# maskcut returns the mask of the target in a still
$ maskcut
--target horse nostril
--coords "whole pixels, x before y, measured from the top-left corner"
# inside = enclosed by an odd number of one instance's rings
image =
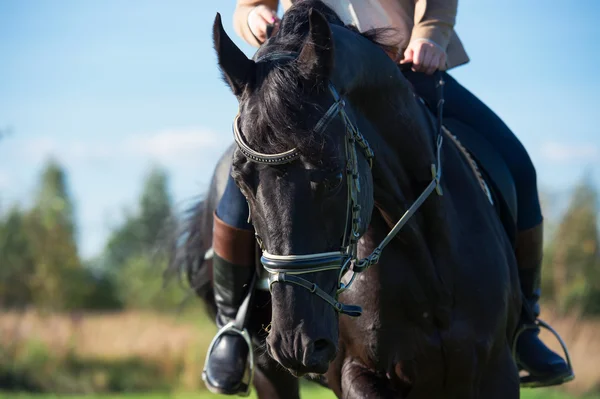
[[[329,341],[325,339],[319,339],[314,342],[314,351],[316,352],[320,352],[324,350],[326,350],[329,345]]]
[[[332,359],[335,354],[337,349],[334,343],[327,339],[319,339],[314,341],[312,350],[311,359],[313,363],[319,363],[328,362]]]
[[[337,348],[333,342],[327,339],[317,339],[311,345],[310,343],[305,354],[305,358],[303,359],[303,363],[308,372],[313,372],[321,374],[325,373],[329,366],[329,362],[332,360],[336,353]]]

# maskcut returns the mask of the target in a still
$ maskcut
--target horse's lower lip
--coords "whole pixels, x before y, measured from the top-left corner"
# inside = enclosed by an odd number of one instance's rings
[[[292,369],[288,368],[288,371],[294,376],[298,378],[300,378],[306,376],[315,376],[322,375],[327,372],[327,371],[329,367],[325,366],[321,368],[312,368],[308,369],[308,368],[301,367],[300,370],[296,369]]]
[[[322,379],[323,378],[323,374],[315,373],[307,373],[306,376],[308,379],[318,381]]]
[[[326,372],[327,372],[328,367],[323,370],[297,370],[288,368],[287,370],[295,377],[298,378],[305,377],[305,376],[313,378],[318,378]]]
[[[293,369],[288,369],[288,370],[294,377],[299,378],[303,377],[306,373],[301,371],[291,370]]]

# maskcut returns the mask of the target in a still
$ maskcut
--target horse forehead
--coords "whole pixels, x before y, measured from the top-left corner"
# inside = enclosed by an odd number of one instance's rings
[[[274,109],[269,109],[267,104],[263,100],[262,95],[254,95],[248,97],[244,102],[240,104],[239,113],[240,126],[250,139],[253,133],[267,132],[274,127],[269,124],[269,115],[273,113]],[[318,95],[303,99],[305,104],[312,104],[316,106],[314,109],[302,107],[303,111],[298,115],[287,115],[287,122],[288,126],[296,126],[299,130],[311,129],[331,105],[333,100],[328,91]],[[309,93],[303,93],[303,96],[309,96]],[[269,90],[268,86],[263,88],[263,90]],[[286,105],[280,104],[283,108]],[[292,113],[292,110],[287,110]]]
[[[243,135],[249,140],[252,136],[252,135],[267,127],[261,115],[260,108],[259,109],[260,104],[259,100],[251,97],[240,104],[238,113],[239,115],[238,125]]]

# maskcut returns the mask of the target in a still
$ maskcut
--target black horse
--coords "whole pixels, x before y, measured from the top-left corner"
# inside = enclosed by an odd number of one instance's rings
[[[174,265],[185,264],[189,281],[214,315],[216,311],[211,284],[210,250],[213,213],[223,192],[229,169],[248,200],[257,237],[256,275],[268,283],[248,303],[248,331],[254,347],[253,383],[260,398],[299,398],[298,377],[305,375],[332,389],[339,398],[519,398],[519,375],[510,351],[522,305],[514,249],[514,193],[499,169],[488,168],[487,183],[472,156],[439,123],[415,96],[396,64],[388,57],[376,31],[361,34],[354,29],[332,22],[331,10],[316,1],[305,1],[287,11],[279,33],[260,48],[251,61],[228,37],[217,14],[213,36],[221,71],[240,104],[234,127],[235,144],[223,155],[215,172],[207,197],[195,208]]]

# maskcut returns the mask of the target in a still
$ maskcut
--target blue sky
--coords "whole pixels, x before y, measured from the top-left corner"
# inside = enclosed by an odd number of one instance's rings
[[[173,197],[180,208],[204,192],[219,154],[232,142],[231,123],[238,105],[219,77],[211,39],[211,28],[216,11],[221,12],[226,29],[249,57],[254,51],[233,33],[231,18],[235,1],[154,1],[4,0],[0,4],[0,128],[11,126],[14,132],[0,141],[0,207],[16,202],[27,205],[36,184],[40,169],[48,156],[55,156],[67,169],[78,218],[80,251],[86,258],[99,252],[112,226],[122,220],[124,209],[134,208],[142,180],[151,165],[160,164],[169,170]],[[600,137],[597,126],[600,86],[597,68],[600,63],[598,52],[600,2],[593,0],[501,0],[460,0],[456,28],[472,60],[451,74],[493,108],[519,136],[535,161],[541,186],[556,193],[567,190],[589,169],[600,183]]]

